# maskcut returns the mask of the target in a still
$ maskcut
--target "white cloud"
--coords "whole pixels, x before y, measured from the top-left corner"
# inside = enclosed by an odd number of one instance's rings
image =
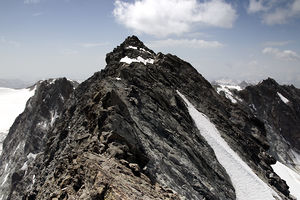
[[[248,13],[258,13],[258,12],[262,14],[262,22],[267,25],[282,24],[288,23],[289,20],[300,16],[300,0],[288,0],[290,1],[284,0],[249,0]]]
[[[85,48],[97,47],[102,46],[108,45],[107,41],[106,43],[83,43],[79,45]]]
[[[265,46],[284,46],[291,43],[293,41],[268,41],[263,44]]]
[[[270,7],[267,5],[263,3],[266,3],[266,1],[260,0],[249,0],[248,13],[254,13],[262,11],[267,11]]]
[[[150,42],[147,45],[152,48],[163,47],[175,47],[173,46],[179,47],[198,48],[218,48],[223,46],[224,45],[217,41],[209,41],[194,39],[167,39],[163,40],[158,40]]]
[[[41,2],[41,0],[24,0],[24,4],[36,4]]]
[[[267,54],[279,59],[284,60],[292,61],[293,60],[298,60],[300,59],[299,55],[295,52],[291,50],[284,50],[282,51],[276,48],[266,47],[268,48],[264,48],[262,51],[263,54]]]
[[[0,44],[8,45],[11,46],[16,47],[20,47],[20,43],[16,41],[11,40],[7,40],[4,36],[1,36],[0,39]]]
[[[32,16],[35,17],[42,15],[43,15],[43,12],[36,12],[38,13],[33,13]]]
[[[120,0],[115,0],[115,7],[113,13],[118,22],[139,33],[144,33],[162,37],[173,34],[177,34],[177,35],[191,31],[192,27],[196,24],[210,26],[226,28],[231,28],[236,20],[237,16],[235,9],[223,0],[210,0],[202,2],[195,0],[135,0],[131,3]]]

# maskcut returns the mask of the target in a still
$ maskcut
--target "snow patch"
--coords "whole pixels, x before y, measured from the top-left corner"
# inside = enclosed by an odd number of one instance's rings
[[[121,81],[121,78],[117,77],[116,79],[117,81]]]
[[[154,63],[154,59],[148,58],[150,59],[145,59],[140,56],[139,56],[136,58],[130,58],[127,56],[123,58],[119,61],[121,62],[125,62],[124,63],[130,64],[134,62],[139,62],[144,64],[144,65],[148,64],[152,64]]]
[[[294,171],[283,164],[277,161],[276,164],[272,165],[272,167],[276,174],[278,174],[282,179],[286,181],[287,185],[289,186],[290,194],[297,198],[298,199],[300,199],[300,175]]]
[[[36,125],[39,127],[44,130],[47,130],[48,128],[48,123],[44,121],[42,122],[40,122]]]
[[[36,180],[36,176],[34,175],[33,174],[32,182],[32,186],[33,186]]]
[[[35,160],[37,155],[39,154],[28,153],[30,154],[27,155],[27,159],[30,159],[31,158]]]
[[[21,170],[26,171],[28,168],[27,161],[26,161],[21,168]]]
[[[49,83],[50,85],[55,83],[56,79],[50,79]]]
[[[145,52],[149,54],[153,54],[151,52],[146,50],[142,48],[140,48],[140,50]]]
[[[281,93],[277,92],[277,94],[284,103],[287,104],[290,102],[287,98],[282,95]]]
[[[209,118],[205,115],[201,113],[178,91],[177,92],[185,102],[189,111],[189,112],[201,134],[203,136],[214,151],[217,158],[219,162],[225,169],[230,177],[236,192],[236,196],[238,200],[271,200],[275,199],[274,196],[280,199],[280,198],[273,189],[272,189],[258,177],[246,163],[235,153],[221,136],[219,132],[216,128],[214,124],[210,122]]]
[[[234,96],[230,90],[231,89],[242,90],[240,87],[241,86],[233,86],[223,85],[219,85],[216,90],[217,90],[217,92],[219,95],[222,90],[225,94],[225,97],[231,101],[233,103],[237,103],[237,100],[242,101],[240,98],[236,97],[234,97]]]
[[[59,116],[57,113],[57,111],[51,111],[51,117],[50,126],[52,127],[54,123]]]
[[[133,49],[137,50],[138,48],[133,46],[129,46],[125,48],[128,49]]]

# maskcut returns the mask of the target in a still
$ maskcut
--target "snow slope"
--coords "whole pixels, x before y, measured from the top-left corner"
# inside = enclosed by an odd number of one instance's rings
[[[277,94],[284,103],[287,104],[289,103],[289,100],[280,93],[278,91]]]
[[[300,175],[298,174],[294,171],[283,164],[277,161],[276,164],[272,165],[272,167],[276,174],[280,176],[283,180],[285,180],[287,184],[290,188],[289,189],[291,194],[295,197],[300,200]]]
[[[24,111],[26,103],[29,98],[34,95],[35,89],[32,90],[28,89],[13,89],[0,87],[0,155],[2,151],[2,143],[15,119],[18,115]]]
[[[202,136],[203,136],[214,151],[219,162],[225,169],[230,177],[233,185],[235,189],[236,193],[237,200],[273,200],[275,195],[279,200],[280,198],[273,189],[272,189],[258,177],[244,161],[235,153],[221,136],[219,132],[216,128],[205,115],[199,112],[178,90],[177,92],[185,102],[189,111],[190,115],[193,119]]]

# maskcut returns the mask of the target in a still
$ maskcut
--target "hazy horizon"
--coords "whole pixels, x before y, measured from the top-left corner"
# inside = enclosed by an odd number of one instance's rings
[[[223,78],[238,80],[253,80],[258,81],[271,77],[282,84],[293,84],[300,88],[300,25],[300,0],[252,0],[246,1],[230,0],[210,0],[206,1],[194,0],[118,0],[114,1],[80,0],[12,0],[0,2],[0,79],[18,79],[26,81],[35,81],[48,78],[65,77],[76,80],[84,80],[105,67],[105,55],[131,35],[136,35],[150,48],[157,52],[172,53],[190,63],[209,81]]]

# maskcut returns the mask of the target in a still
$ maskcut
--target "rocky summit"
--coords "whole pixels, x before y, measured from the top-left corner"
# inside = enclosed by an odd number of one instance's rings
[[[148,48],[135,36],[131,36],[106,56],[107,65],[104,70],[96,73],[73,90],[73,85],[65,79],[55,81],[55,84],[62,83],[53,90],[46,90],[40,95],[36,94],[28,103],[24,113],[18,117],[4,143],[4,149],[1,159],[1,179],[5,186],[0,186],[4,199],[23,199],[30,200],[51,199],[55,200],[74,199],[85,199],[90,200],[103,199],[210,199],[256,199],[250,193],[254,185],[240,184],[233,179],[234,174],[230,173],[221,163],[215,148],[205,137],[206,130],[212,130],[220,135],[222,145],[229,151],[224,151],[224,157],[233,157],[241,163],[242,168],[247,169],[247,175],[260,184],[266,186],[263,191],[270,191],[271,199],[292,199],[287,184],[273,170],[271,165],[276,163],[276,159],[269,153],[272,148],[272,140],[268,140],[268,131],[261,117],[242,103],[233,103],[215,91],[211,84],[188,63],[171,54],[156,53]],[[201,128],[195,117],[197,114],[205,118],[210,129]],[[249,193],[240,193],[242,187],[249,187]],[[280,94],[291,100],[293,99],[280,89]],[[253,99],[241,93],[242,99]],[[44,98],[49,98],[50,104],[44,104]],[[239,172],[239,168],[231,165],[231,168]],[[191,113],[191,106],[196,110]],[[32,115],[33,109],[36,114]]]

